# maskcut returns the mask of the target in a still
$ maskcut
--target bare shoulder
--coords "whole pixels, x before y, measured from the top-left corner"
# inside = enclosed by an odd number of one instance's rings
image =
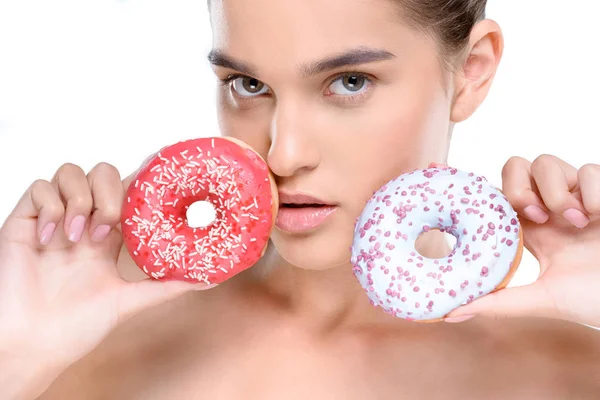
[[[522,346],[527,346],[551,359],[561,362],[569,366],[571,370],[594,372],[600,385],[600,330],[571,322],[540,319],[536,320],[516,321],[507,325],[507,331],[521,339]]]
[[[535,376],[547,383],[556,398],[571,398],[586,399],[596,398],[600,392],[600,330],[577,324],[564,321],[541,319],[515,319],[504,321],[495,321],[487,328],[495,331],[493,338],[489,343],[490,351],[505,361],[516,361],[513,367],[517,372],[530,377]]]
[[[197,363],[202,356],[207,357],[211,347],[211,339],[217,327],[213,322],[219,319],[215,317],[222,312],[223,296],[227,296],[226,290],[217,288],[207,291],[189,293],[157,307],[144,311],[112,332],[95,350],[74,364],[59,377],[39,400],[82,398],[90,399],[123,398],[136,398],[144,393],[139,388],[148,387],[148,382],[160,382],[166,372],[186,369],[186,364]],[[200,349],[206,349],[203,355]]]
[[[362,363],[366,365],[378,365],[380,370],[372,380],[382,386],[390,382],[403,382],[404,390],[412,390],[416,397],[424,391],[435,398],[452,394],[466,398],[497,398],[526,399],[533,398],[556,399],[596,399],[600,390],[600,331],[573,323],[536,319],[497,320],[478,318],[461,324],[401,324],[398,329],[370,330],[365,337]],[[427,386],[423,381],[423,371],[427,371],[427,377],[435,376],[440,384],[438,388]]]
[[[497,337],[501,340],[513,340],[521,346],[543,353],[556,360],[589,362],[590,366],[600,367],[600,330],[571,322],[545,319],[516,319],[499,322],[502,328],[497,330]]]

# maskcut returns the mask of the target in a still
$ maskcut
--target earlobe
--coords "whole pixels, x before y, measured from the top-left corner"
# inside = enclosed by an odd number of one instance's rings
[[[455,84],[455,95],[452,107],[451,116],[452,122],[460,122],[470,117],[483,102],[489,91],[503,53],[503,38],[501,30],[498,24],[491,20],[483,20],[476,24],[472,30],[465,60],[461,68],[456,75]]]

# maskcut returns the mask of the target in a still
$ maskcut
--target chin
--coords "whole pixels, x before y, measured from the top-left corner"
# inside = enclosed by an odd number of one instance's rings
[[[318,228],[312,232],[300,234],[295,233],[293,234],[276,229],[272,233],[271,239],[279,255],[288,263],[298,268],[315,271],[332,269],[344,265],[349,265],[351,256],[350,247],[352,243],[353,233],[353,225],[343,227],[336,224],[329,225]]]

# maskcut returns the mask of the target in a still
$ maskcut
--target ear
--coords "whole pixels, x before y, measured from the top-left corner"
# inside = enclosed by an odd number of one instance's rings
[[[455,84],[455,94],[450,117],[453,123],[460,122],[468,118],[476,111],[487,95],[501,59],[504,45],[502,32],[498,24],[491,20],[483,20],[476,24],[471,32],[469,44],[464,57],[465,61],[456,75]]]

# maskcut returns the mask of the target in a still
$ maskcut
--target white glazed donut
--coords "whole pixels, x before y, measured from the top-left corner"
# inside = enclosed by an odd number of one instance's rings
[[[355,226],[351,258],[354,273],[373,305],[382,307],[387,313],[404,319],[418,321],[438,321],[453,310],[482,296],[505,287],[512,277],[520,262],[523,247],[521,228],[515,211],[501,192],[483,177],[450,168],[429,167],[401,175],[380,188],[367,203]],[[422,233],[436,228],[457,237],[456,245],[448,256],[440,259],[430,259],[419,254],[415,247],[416,240]]]

